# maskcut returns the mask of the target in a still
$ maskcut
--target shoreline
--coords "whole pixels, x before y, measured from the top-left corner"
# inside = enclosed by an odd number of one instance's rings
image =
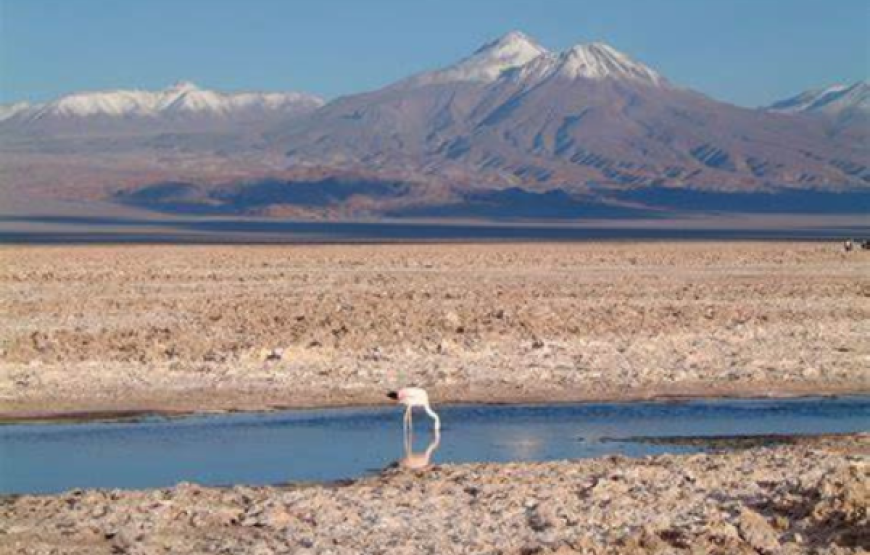
[[[617,456],[546,462],[473,463],[435,465],[425,470],[394,469],[352,481],[213,487],[184,482],[168,488],[128,490],[106,489],[71,490],[56,495],[0,495],[0,552],[106,554],[123,552],[228,553],[330,552],[335,553],[452,553],[487,552],[559,554],[576,552],[643,555],[670,553],[810,553],[837,555],[864,553],[870,542],[866,524],[868,463],[870,459],[870,436],[810,436],[782,445],[633,458]]]
[[[472,395],[447,397],[441,402],[433,402],[434,406],[465,405],[533,406],[540,405],[609,403],[670,403],[702,401],[753,400],[854,397],[870,396],[870,387],[865,386],[821,384],[803,384],[781,385],[761,393],[756,385],[749,385],[744,388],[726,388],[712,384],[699,384],[689,388],[669,388],[670,392],[662,392],[660,387],[620,393],[586,394],[561,393],[555,398],[545,398],[546,393],[490,395],[481,397]],[[296,399],[283,403],[253,403],[249,400],[233,405],[207,407],[181,406],[175,403],[155,402],[150,406],[145,402],[135,408],[111,408],[104,406],[71,410],[52,411],[25,409],[12,412],[0,412],[0,426],[23,424],[106,423],[136,421],[147,418],[178,418],[245,413],[270,413],[286,411],[334,409],[375,408],[395,405],[386,401],[378,402],[373,394],[368,394],[356,401],[330,399],[326,396],[316,401],[300,401]],[[201,396],[213,396],[213,392],[203,391]],[[300,395],[306,397],[317,399],[316,395]]]
[[[565,242],[571,243],[720,242],[838,242],[850,236],[863,236],[870,232],[870,220],[860,212],[839,214],[675,212],[664,218],[563,220],[534,221],[510,219],[425,218],[321,220],[234,216],[182,216],[129,210],[108,219],[103,213],[119,209],[116,205],[101,206],[100,215],[61,210],[53,214],[34,213],[28,208],[22,213],[0,212],[0,247],[69,246],[169,246],[217,246],[294,245],[303,246],[509,244]],[[353,229],[353,233],[342,232],[343,228]]]

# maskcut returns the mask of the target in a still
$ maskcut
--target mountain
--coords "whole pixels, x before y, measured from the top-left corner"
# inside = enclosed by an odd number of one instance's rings
[[[675,85],[653,69],[604,43],[581,44],[560,52],[548,52],[520,33],[509,33],[452,66],[406,79],[377,91],[340,98],[296,122],[267,133],[268,143],[287,153],[290,164],[319,164],[346,168],[363,167],[401,175],[410,174],[475,186],[522,186],[541,190],[558,187],[579,191],[630,187],[675,186],[724,190],[866,186],[870,181],[870,134],[866,128],[841,139],[830,134],[825,126],[807,119],[740,108]]]
[[[313,111],[323,105],[323,100],[315,96],[297,92],[279,93],[244,92],[230,94],[202,89],[189,82],[180,82],[163,91],[120,90],[74,93],[43,104],[20,103],[0,107],[0,134],[44,132],[52,133],[71,132],[86,134],[91,131],[124,130],[131,132],[143,132],[173,130],[177,131],[194,130],[210,126],[237,125],[272,121],[276,118],[293,117]]]
[[[767,107],[767,111],[792,114],[801,113],[819,113],[831,116],[838,116],[848,112],[859,112],[870,115],[870,82],[862,81],[849,85],[836,85],[825,88],[803,92],[795,96],[775,103]]]
[[[514,31],[487,43],[455,64],[409,76],[375,91],[341,97],[325,104],[315,97],[294,93],[217,93],[183,83],[162,91],[115,91],[75,94],[44,104],[5,106],[0,111],[0,193],[14,189],[41,198],[94,199],[177,213],[258,213],[304,217],[415,216],[438,217],[631,217],[670,210],[717,210],[820,211],[864,210],[870,190],[870,128],[862,114],[866,84],[807,95],[763,110],[737,107],[681,86],[651,67],[603,42],[580,44],[554,53],[522,33]],[[823,200],[835,192],[836,202]]]
[[[870,127],[870,82],[862,81],[849,85],[836,85],[821,89],[807,91],[790,98],[775,103],[764,109],[769,112],[816,118],[820,120],[829,135],[841,141],[864,143]]]

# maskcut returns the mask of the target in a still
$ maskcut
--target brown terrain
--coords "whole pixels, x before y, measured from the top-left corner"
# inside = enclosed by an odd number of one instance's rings
[[[207,488],[190,484],[150,491],[72,491],[56,496],[0,497],[0,553],[27,555],[62,554],[242,553],[421,554],[716,554],[720,555],[799,554],[838,555],[867,553],[870,548],[870,468],[870,439],[860,436],[806,439],[789,446],[686,455],[669,455],[632,459],[620,457],[547,463],[444,465],[421,471],[395,470],[344,485]]]
[[[0,251],[0,412],[5,419],[126,411],[196,411],[380,403],[388,389],[415,383],[430,389],[437,403],[459,401],[512,402],[729,395],[752,396],[870,392],[870,253],[846,253],[835,243],[615,243],[298,246],[123,246],[3,247]]]

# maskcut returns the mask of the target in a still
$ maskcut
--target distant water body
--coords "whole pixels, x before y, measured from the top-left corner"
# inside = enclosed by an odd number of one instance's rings
[[[151,418],[139,422],[0,426],[0,493],[53,493],[75,488],[138,488],[170,486],[185,480],[210,485],[264,484],[356,478],[376,473],[407,454],[403,445],[401,408],[395,407],[285,411],[276,413],[199,416],[173,420]],[[611,441],[606,438],[842,433],[870,430],[870,397],[778,400],[716,400],[673,403],[605,403],[514,406],[463,405],[436,407],[445,425],[436,443],[429,420],[423,413],[414,417],[417,430],[413,452],[419,456],[428,450],[432,463],[540,461],[619,454],[637,456],[698,451],[699,446],[638,441]]]
[[[565,242],[615,240],[665,240],[688,241],[711,240],[814,240],[818,241],[870,236],[870,225],[855,225],[758,227],[734,225],[719,227],[700,227],[683,228],[666,225],[639,226],[616,223],[591,226],[562,225],[555,223],[540,225],[498,222],[483,224],[458,223],[392,222],[323,222],[225,218],[139,219],[100,217],[32,217],[0,216],[0,243],[13,244],[138,243],[304,243],[518,241],[548,241]]]

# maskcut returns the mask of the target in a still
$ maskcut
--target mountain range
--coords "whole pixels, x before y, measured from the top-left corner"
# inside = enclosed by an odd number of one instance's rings
[[[173,129],[188,131],[221,125],[235,125],[239,126],[272,121],[276,118],[292,117],[311,112],[322,106],[325,102],[317,96],[296,92],[274,93],[251,92],[228,94],[202,89],[189,82],[180,82],[162,91],[120,90],[76,93],[42,104],[17,103],[0,107],[0,129],[7,133],[62,132],[85,134],[102,131],[127,129],[131,132],[150,133],[156,130]]]
[[[806,92],[761,109],[741,108],[675,84],[653,69],[604,43],[582,44],[554,53],[521,32],[511,32],[447,67],[410,76],[378,90],[327,101],[302,93],[217,93],[184,82],[162,91],[114,91],[74,94],[43,104],[21,103],[0,107],[0,160],[4,167],[0,188],[15,188],[39,196],[95,198],[160,210],[310,216],[563,216],[633,214],[665,208],[662,199],[708,196],[713,209],[722,195],[791,194],[804,191],[816,198],[819,192],[859,194],[865,203],[870,186],[870,85],[865,82]]]

